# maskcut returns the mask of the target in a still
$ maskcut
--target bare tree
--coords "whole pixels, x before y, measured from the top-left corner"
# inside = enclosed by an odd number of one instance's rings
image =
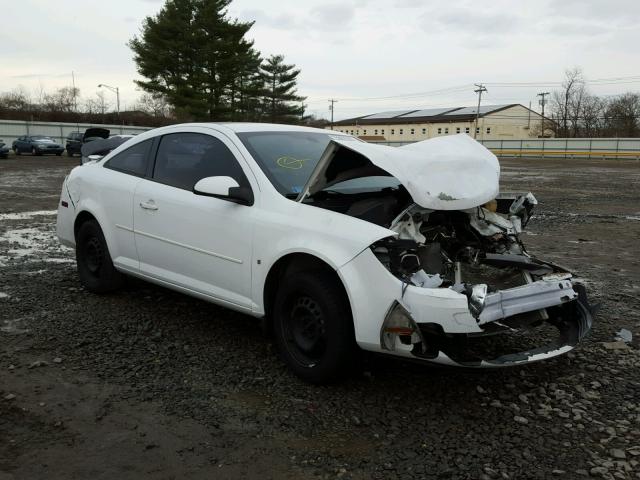
[[[173,118],[173,110],[166,97],[160,94],[144,93],[140,97],[135,105],[135,109],[146,113],[152,116],[162,118]]]
[[[556,136],[561,137],[568,137],[573,133],[575,134],[576,129],[574,124],[579,116],[580,105],[585,94],[585,88],[583,75],[580,68],[576,67],[565,72],[565,78],[560,91],[553,92],[552,105],[552,118],[555,122]]]
[[[626,93],[610,101],[605,113],[605,119],[607,127],[607,135],[617,137],[638,137],[640,134],[640,94],[636,93]]]
[[[63,87],[50,94],[44,94],[42,105],[44,110],[52,112],[73,112],[75,108],[75,100],[79,93],[79,89],[72,87]]]

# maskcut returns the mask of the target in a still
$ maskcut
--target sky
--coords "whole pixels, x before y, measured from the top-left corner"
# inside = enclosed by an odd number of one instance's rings
[[[388,110],[473,105],[477,102],[473,84],[484,83],[489,91],[482,98],[483,104],[521,103],[538,109],[536,93],[557,89],[567,68],[581,67],[592,93],[606,96],[640,90],[640,0],[539,0],[533,3],[514,0],[470,1],[460,0],[232,0],[228,16],[256,23],[248,34],[263,55],[282,54],[301,69],[297,92],[306,97],[307,112],[327,118],[330,97],[336,99],[335,120]],[[143,19],[158,12],[165,0],[0,0],[3,23],[0,34],[0,93],[22,87],[35,97],[43,90],[49,92],[72,83],[71,71],[83,97],[95,96],[100,83],[120,88],[122,110],[134,105],[141,93],[133,81],[139,77],[127,42],[140,31]],[[115,107],[115,95],[106,90],[105,95]]]

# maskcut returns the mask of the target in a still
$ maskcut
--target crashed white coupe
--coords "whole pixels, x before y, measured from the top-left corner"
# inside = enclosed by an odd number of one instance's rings
[[[570,351],[591,328],[592,316],[583,288],[566,269],[528,255],[519,237],[537,202],[532,193],[499,193],[500,166],[495,156],[467,135],[441,137],[400,147],[372,145],[342,133],[285,125],[201,123],[158,128],[131,139],[100,160],[75,168],[64,181],[58,215],[57,232],[61,243],[75,248],[80,281],[88,290],[100,293],[122,287],[125,275],[134,276],[267,320],[283,359],[296,374],[309,381],[323,382],[341,375],[353,365],[357,348],[441,364],[471,367],[510,366],[549,358]]]

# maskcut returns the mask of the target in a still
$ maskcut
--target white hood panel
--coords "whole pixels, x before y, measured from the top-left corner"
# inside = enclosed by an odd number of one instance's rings
[[[312,194],[336,182],[323,181],[323,175],[338,150],[339,145],[361,154],[376,166],[386,171],[402,183],[417,204],[425,208],[436,210],[462,210],[482,205],[497,197],[499,190],[500,167],[497,158],[488,149],[465,134],[435,138],[399,147],[394,147],[364,143],[349,137],[343,139],[338,136],[334,136],[308,184],[307,191]]]

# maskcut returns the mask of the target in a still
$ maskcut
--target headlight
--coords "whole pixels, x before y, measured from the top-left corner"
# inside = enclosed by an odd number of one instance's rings
[[[409,312],[400,304],[396,301],[392,306],[386,316],[381,329],[381,347],[386,350],[391,351],[395,351],[403,348],[410,351],[416,344],[421,350],[425,345],[420,331],[416,324],[411,317]]]
[[[477,320],[484,308],[487,294],[487,285],[485,284],[472,285],[471,290],[468,295],[469,310]]]

